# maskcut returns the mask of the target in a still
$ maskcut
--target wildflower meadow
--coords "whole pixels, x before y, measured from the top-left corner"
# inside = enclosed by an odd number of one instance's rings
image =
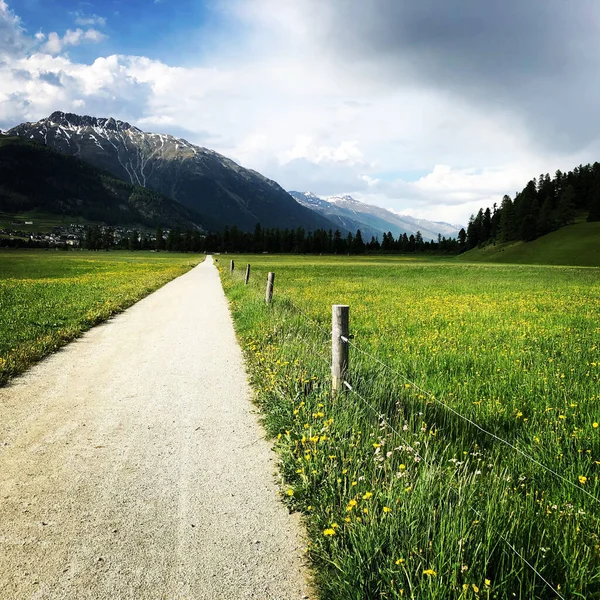
[[[600,598],[600,426],[600,271],[596,268],[459,264],[453,259],[414,260],[403,258],[262,256],[234,256],[238,270],[229,274],[229,256],[218,257],[222,280],[247,358],[257,401],[280,458],[282,496],[292,509],[302,513],[309,533],[307,552],[315,569],[318,592],[322,599],[409,598],[422,599],[515,598],[524,599]],[[331,304],[350,305],[350,364],[344,392],[331,397]],[[274,302],[265,305],[264,288],[268,271],[276,272]],[[252,263],[251,283],[244,285],[243,268]]]

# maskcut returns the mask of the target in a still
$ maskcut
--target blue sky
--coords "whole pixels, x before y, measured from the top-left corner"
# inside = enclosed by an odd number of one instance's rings
[[[321,196],[350,194],[361,200],[416,216],[465,224],[470,214],[524,187],[529,178],[600,159],[600,4],[591,0],[567,3],[563,0],[325,0],[152,0],[77,2],[70,0],[0,0],[0,129],[6,129],[25,121],[36,121],[57,110],[125,120],[145,130],[176,135],[212,149],[279,182],[285,189],[309,190]]]
[[[60,31],[82,27],[92,27],[105,34],[106,38],[95,46],[80,45],[69,50],[70,57],[77,61],[92,63],[99,55],[121,54],[135,55],[164,60],[175,66],[189,64],[193,52],[193,60],[198,60],[206,50],[205,40],[209,39],[214,31],[229,32],[232,36],[237,33],[233,23],[222,10],[218,10],[214,2],[202,2],[191,0],[118,0],[95,2],[80,2],[69,0],[21,0],[10,4],[29,33]]]

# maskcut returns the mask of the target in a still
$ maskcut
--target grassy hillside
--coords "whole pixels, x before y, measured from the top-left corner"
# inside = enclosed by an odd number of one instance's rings
[[[456,260],[468,262],[488,262],[522,264],[574,265],[583,266],[600,266],[600,222],[588,223],[584,222],[562,228],[556,231],[530,242],[513,242],[505,244],[490,245],[481,249],[474,249],[459,256]]]

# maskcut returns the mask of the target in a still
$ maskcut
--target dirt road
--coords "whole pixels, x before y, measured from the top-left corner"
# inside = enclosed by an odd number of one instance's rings
[[[279,501],[274,477],[275,459],[254,414],[241,356],[215,266],[210,259],[39,364],[8,387],[0,389],[0,599],[155,599],[176,600],[297,599],[308,597],[299,524]]]

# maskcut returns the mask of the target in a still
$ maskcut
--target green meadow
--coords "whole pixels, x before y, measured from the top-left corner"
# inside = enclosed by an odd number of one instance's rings
[[[9,378],[22,372],[33,363],[78,336],[86,330],[128,307],[174,278],[184,273],[200,262],[203,258],[187,255],[117,252],[68,252],[27,250],[22,251],[0,250],[0,384],[6,383]]]
[[[264,421],[275,442],[281,464],[282,494],[292,509],[302,513],[309,533],[307,552],[315,569],[321,599],[413,598],[418,599],[518,598],[522,600],[560,598],[600,598],[600,426],[600,268],[482,264],[462,264],[454,259],[434,260],[392,258],[265,256],[234,256],[237,270],[230,276],[228,255],[218,257],[222,277]],[[331,304],[349,304],[352,339],[347,383],[353,388],[332,398],[330,370]],[[275,271],[275,297],[270,307],[264,302],[267,271]],[[250,284],[245,287],[242,273],[247,262],[253,266]]]

